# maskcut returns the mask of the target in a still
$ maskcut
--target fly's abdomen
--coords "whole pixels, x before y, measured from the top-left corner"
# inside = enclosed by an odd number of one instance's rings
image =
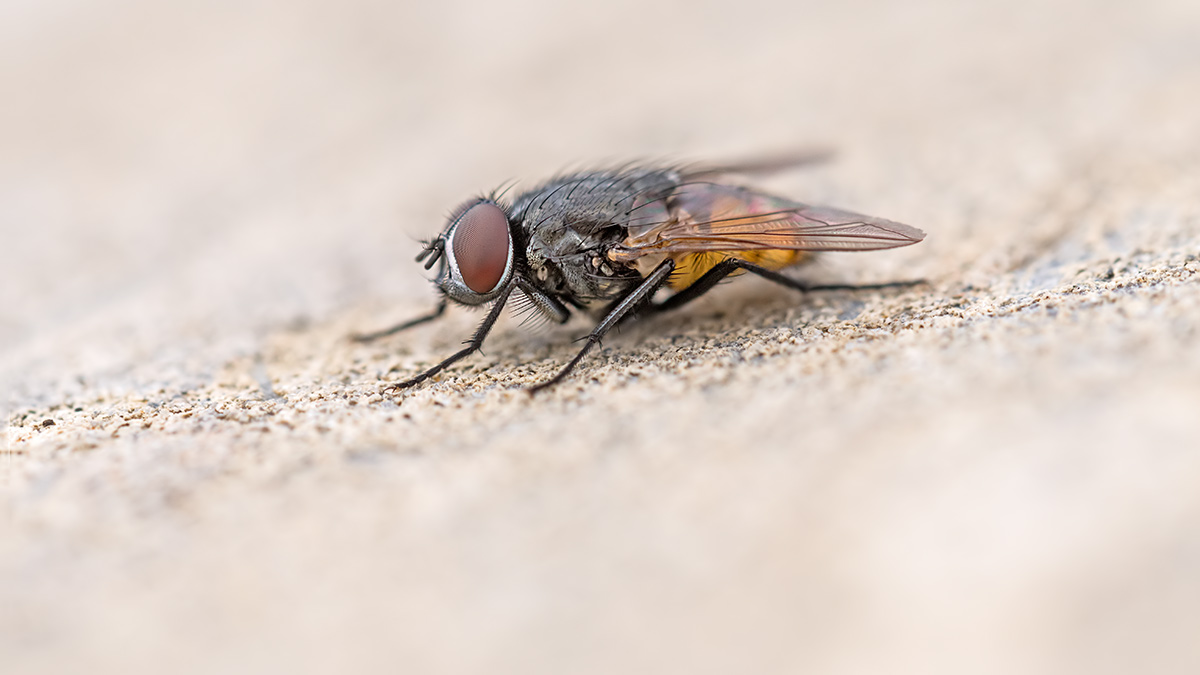
[[[804,251],[792,250],[767,250],[732,251],[728,252],[712,251],[679,254],[672,256],[676,263],[676,269],[670,278],[668,283],[673,290],[680,291],[690,286],[711,269],[724,260],[730,258],[742,260],[775,271],[811,260],[812,254]],[[744,272],[737,270],[729,276],[735,276]]]

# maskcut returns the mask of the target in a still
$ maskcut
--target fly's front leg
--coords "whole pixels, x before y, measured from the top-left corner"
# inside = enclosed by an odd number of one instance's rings
[[[528,389],[532,393],[547,388],[563,380],[595,345],[599,343],[605,334],[632,310],[650,298],[667,280],[675,267],[675,262],[667,258],[657,267],[636,287],[611,309],[587,337],[584,345],[580,351],[559,373],[549,380]]]
[[[448,300],[443,296],[439,303],[431,313],[409,320],[388,328],[370,333],[354,335],[352,339],[358,342],[363,343],[389,336],[415,326],[429,322],[441,316],[447,308]],[[445,272],[445,260],[442,256],[445,241],[440,237],[428,243],[426,247],[416,258],[417,262],[425,261],[424,269],[429,270],[435,262],[440,262],[438,276],[441,277]]]
[[[530,303],[543,315],[559,324],[565,324],[569,319],[570,313],[566,306],[554,297],[543,292],[535,286],[522,278],[517,277],[517,286],[525,295]]]
[[[362,334],[357,334],[350,337],[355,341],[362,343],[368,342],[392,335],[415,326],[432,321],[440,316],[445,312],[448,302],[444,297],[431,313],[409,320],[383,330]]]
[[[516,283],[510,281],[495,300],[491,309],[471,339],[466,343],[466,347],[429,369],[414,378],[389,386],[385,391],[404,389],[420,383],[442,371],[454,363],[479,350],[484,340],[494,325],[501,313]]]

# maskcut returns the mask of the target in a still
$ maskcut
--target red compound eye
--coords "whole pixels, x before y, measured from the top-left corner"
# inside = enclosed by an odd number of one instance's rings
[[[500,281],[506,269],[511,246],[511,241],[507,218],[503,211],[495,204],[484,202],[471,207],[460,219],[453,234],[453,254],[463,281],[474,293],[485,294],[493,290]]]

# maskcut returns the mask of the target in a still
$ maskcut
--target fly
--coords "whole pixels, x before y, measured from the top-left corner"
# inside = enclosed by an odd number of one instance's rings
[[[388,388],[397,390],[420,384],[480,349],[506,304],[519,293],[538,314],[557,323],[566,323],[573,310],[598,311],[599,320],[576,355],[554,377],[531,388],[535,392],[564,380],[611,329],[632,316],[675,309],[706,293],[725,277],[749,272],[797,291],[857,290],[907,286],[915,281],[865,285],[812,285],[783,274],[779,270],[810,261],[816,252],[881,250],[916,244],[926,236],[921,230],[908,225],[828,207],[808,205],[726,182],[728,174],[759,173],[818,158],[807,157],[706,168],[633,166],[581,172],[554,178],[507,201],[497,193],[468,200],[453,212],[441,234],[429,242],[415,259],[429,269],[438,264],[436,284],[442,299],[431,313],[376,333],[357,337],[361,341],[376,339],[438,318],[451,302],[469,306],[492,305],[465,347],[422,373]],[[671,294],[656,302],[654,295],[666,288]]]

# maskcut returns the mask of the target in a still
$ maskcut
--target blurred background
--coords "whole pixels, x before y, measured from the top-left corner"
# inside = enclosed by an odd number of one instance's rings
[[[6,101],[0,108],[0,215],[8,280],[1,289],[0,346],[27,367],[50,332],[125,330],[118,342],[129,349],[162,339],[195,340],[219,316],[251,317],[265,325],[305,314],[322,316],[352,300],[425,291],[411,262],[414,240],[440,230],[444,213],[466,197],[514,178],[528,183],[565,168],[634,157],[723,158],[812,145],[837,148],[841,157],[828,168],[782,184],[801,196],[941,228],[970,228],[979,209],[1025,209],[994,189],[996,182],[1033,182],[1078,169],[1095,153],[1122,143],[1148,153],[1192,138],[1189,121],[1162,112],[1188,95],[1196,59],[1193,3],[957,3],[953,2],[543,3],[237,3],[5,2],[0,70]],[[115,303],[148,301],[155,307],[130,323],[109,321]],[[844,179],[873,171],[886,174],[887,192]],[[912,183],[947,201],[940,213]],[[58,348],[39,356],[60,362],[69,356]],[[988,166],[989,175],[963,173],[976,162]],[[21,380],[5,362],[6,380]]]
[[[0,397],[10,427],[0,526],[0,657],[22,672],[95,670],[196,672],[342,668],[574,672],[661,671],[1194,672],[1200,665],[1197,424],[1195,255],[1200,236],[1200,5],[1193,0],[1008,2],[545,2],[9,1],[0,5]],[[769,366],[798,380],[740,368],[678,382],[652,368],[627,388],[534,404],[504,392],[424,393],[397,406],[367,398],[386,367],[431,358],[467,335],[476,318],[462,312],[441,331],[379,348],[403,359],[364,369],[337,339],[427,310],[433,294],[412,257],[458,202],[515,178],[523,187],[560,170],[640,157],[718,160],[806,147],[835,147],[835,162],[765,180],[772,191],[916,224],[931,234],[918,248],[826,263],[816,273],[843,281],[928,277],[930,294],[883,307],[927,332],[896,350],[870,343],[818,355],[852,359],[843,370],[799,357]],[[742,342],[756,348],[852,311],[827,304],[797,316],[791,296],[770,295],[757,314],[713,309],[757,303],[755,285],[700,306],[696,358],[701,371],[729,355],[704,340],[750,323]],[[261,436],[228,427],[223,400],[255,396],[263,359],[286,403]],[[491,366],[544,360],[582,330],[576,325],[536,338],[502,330]],[[982,318],[1047,299],[1061,293],[1063,309],[994,325]],[[131,434],[116,423],[178,403],[178,416]],[[1085,294],[1094,315],[1067,309]],[[609,389],[620,368],[597,375]]]

